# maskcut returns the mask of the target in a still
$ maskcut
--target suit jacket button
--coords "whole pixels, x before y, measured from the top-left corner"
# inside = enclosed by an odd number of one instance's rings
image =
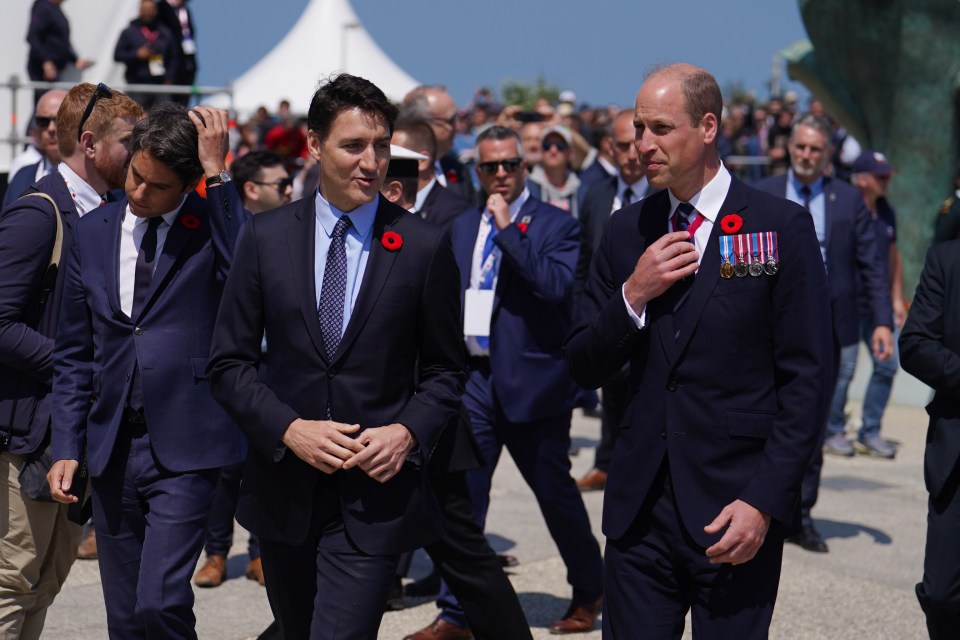
[[[137,327],[133,330],[136,335],[140,335],[144,332],[143,331],[141,327]]]
[[[676,391],[678,387],[677,382],[674,380],[670,380],[668,383],[667,389],[672,392],[672,391]]]
[[[667,435],[665,430],[661,430],[660,435],[660,436],[662,439],[666,439]]]

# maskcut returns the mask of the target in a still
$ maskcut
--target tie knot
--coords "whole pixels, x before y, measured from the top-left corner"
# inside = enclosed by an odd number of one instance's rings
[[[628,187],[624,190],[623,197],[624,204],[631,204],[634,196],[634,192],[631,187]]]
[[[334,228],[332,235],[333,238],[342,240],[345,235],[352,225],[350,218],[347,215],[343,215],[337,222]]]
[[[812,192],[810,187],[807,185],[803,185],[800,190],[801,195],[808,197],[810,196]]]
[[[679,202],[677,209],[677,213],[684,218],[689,219],[690,215],[695,209],[693,205],[688,202]]]
[[[163,219],[160,215],[156,217],[150,218],[147,221],[147,231],[156,231],[159,226],[163,221]]]

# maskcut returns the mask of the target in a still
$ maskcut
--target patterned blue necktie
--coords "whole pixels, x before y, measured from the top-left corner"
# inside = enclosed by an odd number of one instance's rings
[[[688,202],[680,202],[674,215],[673,222],[674,231],[687,231],[690,225],[690,216],[695,210],[694,206]],[[689,239],[692,243],[693,238]]]
[[[500,250],[493,241],[498,232],[492,216],[491,216],[488,222],[490,226],[490,231],[485,242],[481,259],[481,276],[479,285],[479,289],[484,290],[493,290],[494,284],[497,273],[497,264],[499,260]],[[478,346],[485,350],[489,350],[489,336],[477,336],[476,339]]]
[[[334,228],[327,256],[318,309],[319,320],[325,348],[328,360],[332,362],[338,348],[342,334],[347,277],[347,265],[345,245],[345,236],[352,224],[348,216],[344,214],[337,222]]]

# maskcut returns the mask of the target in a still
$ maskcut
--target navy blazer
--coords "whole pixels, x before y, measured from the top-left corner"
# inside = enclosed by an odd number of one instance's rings
[[[15,200],[21,196],[36,180],[36,174],[39,166],[39,162],[23,167],[12,176],[9,181],[3,196],[2,207],[5,209]]]
[[[52,289],[46,292],[43,285],[56,235],[54,212],[48,201],[37,196],[15,200],[0,216],[0,428],[11,435],[10,451],[19,454],[31,453],[41,445],[50,423],[50,394],[53,375],[53,352],[64,282],[63,274],[73,232],[78,217],[74,202],[61,175],[55,171],[29,187],[51,196],[59,208],[63,225],[63,246],[60,265]]]
[[[421,208],[417,213],[423,219],[433,224],[446,227],[461,213],[473,207],[464,198],[436,182],[427,195]]]
[[[446,188],[465,199],[472,206],[476,205],[478,195],[473,182],[466,166],[460,162],[456,155],[452,152],[440,158],[439,162],[447,182]]]
[[[875,248],[876,234],[870,214],[858,189],[847,183],[831,177],[824,177],[824,183],[827,260],[834,328],[840,346],[847,346],[859,342],[859,316],[857,300],[858,274],[863,278],[863,291],[868,297],[876,324],[893,328],[892,302],[884,257],[878,256]],[[783,199],[787,192],[787,174],[763,179],[754,187]]]
[[[670,206],[668,192],[660,192],[613,214],[594,259],[584,297],[591,310],[570,337],[565,351],[575,378],[584,387],[595,389],[629,362],[631,399],[623,421],[607,482],[604,502],[603,531],[613,541],[625,535],[637,516],[666,457],[680,514],[689,535],[700,545],[707,548],[721,537],[702,531],[728,504],[739,498],[787,526],[797,521],[802,477],[816,445],[833,387],[833,356],[828,287],[811,218],[802,207],[751,188],[734,178],[685,301],[678,305],[676,285],[646,306],[647,327],[638,330],[627,311],[620,289],[649,245],[666,233]],[[742,217],[742,233],[776,231],[779,239],[780,271],[775,276],[721,278],[719,241],[722,216],[735,213]]]
[[[441,537],[440,512],[423,470],[408,462],[390,481],[380,484],[357,468],[326,475],[288,451],[278,456],[285,430],[297,418],[323,420],[328,403],[333,420],[368,428],[401,423],[415,435],[421,453],[429,459],[444,429],[457,415],[463,388],[463,354],[458,327],[460,313],[457,271],[446,232],[381,197],[374,223],[371,249],[356,302],[334,359],[327,358],[317,313],[315,273],[315,199],[310,197],[255,216],[243,232],[224,295],[211,350],[210,377],[213,394],[249,438],[250,446],[237,517],[241,524],[265,539],[296,545],[304,542],[314,523],[313,512],[318,492],[336,492],[349,537],[362,551],[374,554],[398,553],[423,546]],[[266,333],[270,365],[263,380],[258,377],[261,337]],[[401,235],[402,247],[389,251],[380,241],[388,231]]]
[[[926,442],[924,469],[925,482],[932,500],[936,501],[943,492],[960,473],[960,240],[936,243],[929,249],[911,307],[899,339],[901,365],[903,369],[934,389],[936,395],[926,408],[930,418]]]
[[[495,293],[490,338],[490,353],[493,387],[505,416],[512,422],[526,422],[556,415],[573,407],[576,389],[563,359],[562,344],[572,325],[572,287],[579,250],[579,224],[567,213],[530,196],[521,209],[515,221],[530,217],[525,233],[514,223],[498,233],[494,241],[502,253]],[[470,287],[473,254],[481,222],[482,208],[476,208],[457,217],[452,228],[453,246],[460,272],[461,293]]]
[[[577,195],[578,199],[578,210],[582,210],[586,197],[591,188],[596,184],[607,180],[612,177],[617,178],[617,173],[612,174],[608,173],[605,167],[598,161],[594,161],[590,166],[585,169],[579,174],[580,184]]]
[[[217,468],[241,461],[246,450],[242,435],[211,396],[205,371],[217,310],[241,225],[249,218],[232,184],[208,190],[208,201],[191,192],[167,234],[144,305],[138,316],[130,319],[120,308],[118,263],[121,228],[127,200],[108,204],[85,216],[76,227],[66,271],[61,314],[54,355],[53,408],[53,460],[78,459],[86,441],[90,473],[96,477],[105,470],[121,425],[133,370],[139,360],[144,398],[144,409],[153,448],[162,467],[173,472]]]

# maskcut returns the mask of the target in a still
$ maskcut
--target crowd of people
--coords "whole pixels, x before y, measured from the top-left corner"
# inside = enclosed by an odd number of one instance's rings
[[[823,454],[896,457],[896,446],[880,434],[903,328],[904,364],[937,390],[930,428],[956,418],[954,351],[942,317],[955,260],[932,251],[918,293],[923,311],[906,319],[894,211],[886,192],[895,170],[880,151],[863,149],[813,101],[802,112],[795,97],[724,100],[715,79],[703,69],[677,64],[655,68],[641,85],[634,105],[585,107],[570,90],[529,105],[502,105],[483,88],[461,109],[442,85],[417,86],[395,105],[371,82],[342,73],[319,86],[305,115],[292,114],[287,102],[236,126],[225,111],[83,84],[37,96],[34,144],[11,179],[0,220],[0,453],[9,517],[0,572],[0,631],[4,638],[35,638],[77,554],[83,524],[92,516],[110,638],[196,638],[192,586],[214,588],[224,582],[235,517],[251,534],[246,576],[264,585],[275,619],[262,638],[375,638],[384,609],[402,607],[404,594],[437,594],[438,618],[407,639],[531,638],[524,611],[503,568],[519,560],[495,554],[483,535],[493,474],[505,447],[532,491],[567,570],[571,603],[549,629],[557,635],[590,631],[602,610],[604,638],[678,637],[691,611],[695,634],[709,637],[766,638],[776,598],[784,540],[820,554],[829,550],[813,519]],[[945,436],[926,462],[933,478],[928,556],[918,593],[932,638],[950,637],[960,622],[954,579],[941,551],[955,535],[957,443]],[[597,412],[602,420],[594,468],[577,481],[569,473],[573,408]],[[857,433],[848,435],[847,391],[861,340],[872,353],[873,369]],[[162,36],[149,37],[158,3],[146,0],[124,47],[149,68]],[[604,556],[586,513],[581,491],[604,490]],[[436,567],[428,578],[403,584],[413,550],[424,548]],[[949,199],[936,219],[939,240],[956,233],[960,209]]]

